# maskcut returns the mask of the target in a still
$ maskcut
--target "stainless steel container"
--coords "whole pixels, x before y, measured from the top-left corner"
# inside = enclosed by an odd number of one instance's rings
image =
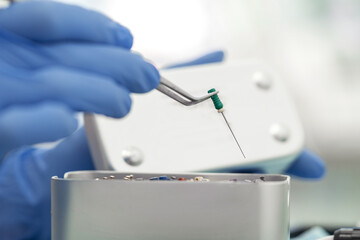
[[[126,180],[122,179],[131,173],[108,171],[83,171],[67,173],[64,178],[52,177],[52,240],[113,240],[117,239],[136,240],[231,240],[239,239],[248,240],[289,240],[289,177],[282,175],[232,174],[193,173],[189,174],[163,173],[136,173],[134,178],[148,179],[155,176],[163,175],[181,177],[189,179],[199,176],[207,178],[208,182],[177,181]]]

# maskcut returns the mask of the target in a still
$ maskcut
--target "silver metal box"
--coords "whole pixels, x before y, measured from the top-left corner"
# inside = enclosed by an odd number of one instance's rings
[[[136,240],[231,240],[239,239],[248,240],[289,240],[289,177],[282,175],[234,174],[213,174],[205,173],[177,174],[173,173],[135,174],[135,178],[149,179],[151,177],[162,175],[182,177],[189,179],[199,175],[208,178],[210,182],[172,181],[133,180],[129,181],[122,179],[130,173],[124,173],[109,171],[83,171],[67,173],[64,178],[52,177],[52,240],[113,240],[117,239]],[[111,177],[115,179],[103,180],[103,177]]]

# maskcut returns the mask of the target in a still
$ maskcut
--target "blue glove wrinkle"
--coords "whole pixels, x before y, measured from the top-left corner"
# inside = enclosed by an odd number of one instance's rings
[[[26,39],[6,31],[0,28],[0,53],[2,64],[6,64],[15,67],[13,68],[18,68],[30,70],[41,67],[47,66],[51,64],[50,58],[46,56],[46,52],[41,49],[38,45]]]
[[[44,92],[41,85],[37,84],[31,85],[26,83],[20,80],[11,78],[0,74],[1,79],[0,84],[0,110],[13,106],[13,104],[27,104],[30,102],[36,103],[41,101],[45,97],[38,92]]]
[[[0,27],[19,35],[32,40],[40,42],[73,41],[79,41],[109,44],[129,49],[133,46],[133,38],[129,30],[105,16],[97,12],[85,9],[81,7],[69,5],[57,2],[37,1],[28,1],[30,2],[17,3],[13,4],[8,8],[0,11]]]
[[[304,150],[299,156],[289,167],[285,172],[287,174],[297,177],[311,179],[319,179],[323,177],[325,175],[326,171],[326,166],[322,159],[307,150]]]

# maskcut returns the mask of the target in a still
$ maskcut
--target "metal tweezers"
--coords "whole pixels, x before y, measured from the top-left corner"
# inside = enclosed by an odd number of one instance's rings
[[[201,97],[195,97],[190,94],[176,85],[169,81],[163,77],[161,77],[160,81],[160,85],[156,89],[169,97],[186,106],[189,106],[197,104],[206,100],[218,93],[218,91],[213,92]]]

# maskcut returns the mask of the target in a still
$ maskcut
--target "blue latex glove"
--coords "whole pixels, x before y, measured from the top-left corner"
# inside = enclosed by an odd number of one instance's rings
[[[55,175],[62,176],[66,171],[94,169],[83,129],[71,135],[77,129],[77,122],[72,114],[77,111],[98,113],[118,118],[127,115],[131,105],[130,92],[141,93],[149,91],[159,84],[159,75],[157,70],[139,56],[130,52],[133,40],[131,33],[124,27],[98,13],[81,8],[54,2],[32,2],[16,3],[7,9],[0,10],[0,240],[35,239],[50,239],[50,177]],[[72,135],[52,149],[42,150],[27,146],[41,142],[52,141]]]
[[[128,50],[132,44],[132,36],[127,29],[100,14],[80,8],[53,2],[42,2],[36,1],[16,4],[7,9],[0,11],[0,120],[0,159],[4,156],[8,151],[22,145],[55,140],[69,135],[76,129],[77,125],[73,115],[73,111],[95,112],[113,117],[122,117],[128,113],[131,103],[129,93],[133,92],[140,93],[146,92],[156,87],[159,82],[159,74],[153,66]]]

